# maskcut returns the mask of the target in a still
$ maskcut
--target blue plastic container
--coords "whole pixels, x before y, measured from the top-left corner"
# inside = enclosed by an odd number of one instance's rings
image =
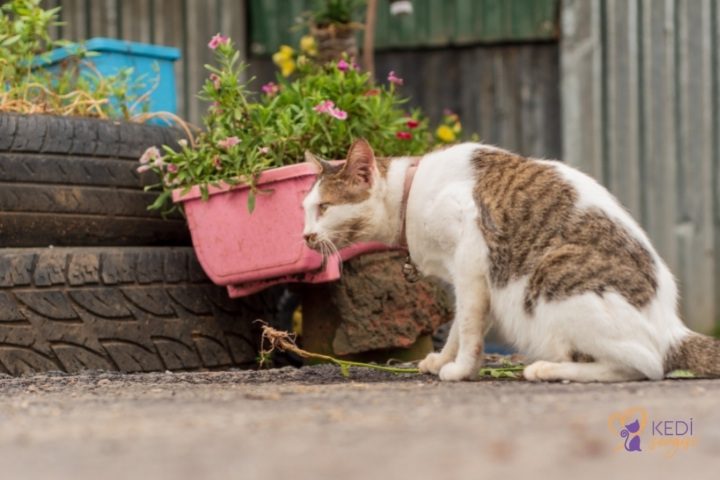
[[[102,75],[116,75],[118,71],[129,67],[133,67],[133,77],[137,78],[143,75],[143,81],[148,89],[153,86],[159,77],[158,87],[149,95],[149,111],[177,113],[175,75],[173,65],[181,56],[180,52],[177,48],[132,42],[108,38],[92,38],[84,43],[85,49],[97,53],[88,59]],[[51,70],[59,67],[60,62],[77,52],[77,47],[70,46],[53,50],[37,59],[37,66],[41,65]]]

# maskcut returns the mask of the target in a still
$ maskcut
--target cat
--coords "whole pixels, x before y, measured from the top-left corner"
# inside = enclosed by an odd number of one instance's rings
[[[420,274],[437,277],[454,286],[455,314],[445,347],[419,363],[420,371],[436,374],[444,381],[472,380],[483,361],[483,335],[493,321],[508,340],[532,362],[524,368],[523,375],[529,381],[608,382],[663,378],[669,370],[688,369],[701,376],[720,376],[720,341],[688,330],[678,316],[676,281],[641,228],[605,188],[588,176],[561,162],[526,158],[497,147],[478,143],[462,143],[418,157],[376,158],[370,145],[361,138],[352,144],[345,163],[330,163],[308,152],[305,159],[317,165],[319,176],[302,203],[305,213],[304,241],[312,249],[331,252],[356,242],[375,241],[398,246],[406,240],[409,254]]]

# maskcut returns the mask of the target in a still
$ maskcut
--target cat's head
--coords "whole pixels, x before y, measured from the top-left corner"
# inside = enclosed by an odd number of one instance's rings
[[[305,225],[303,233],[306,244],[311,248],[326,254],[354,243],[372,240],[379,240],[379,228],[386,214],[383,200],[385,187],[385,183],[380,173],[378,162],[369,144],[364,140],[356,140],[349,149],[345,163],[332,163],[321,159],[306,151],[306,161],[314,163],[318,169],[318,179],[304,200],[303,205],[305,212]]]

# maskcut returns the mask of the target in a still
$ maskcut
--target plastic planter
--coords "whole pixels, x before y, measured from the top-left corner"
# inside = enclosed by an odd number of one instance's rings
[[[340,254],[324,260],[320,254],[306,247],[302,237],[304,222],[302,200],[312,186],[316,178],[315,167],[308,162],[264,171],[258,178],[257,188],[268,193],[257,193],[254,211],[250,213],[247,207],[250,188],[246,185],[210,187],[208,200],[203,200],[198,186],[184,192],[182,188],[173,191],[173,201],[183,204],[196,255],[206,274],[215,284],[226,286],[232,298],[251,294],[275,284],[293,282],[321,283],[340,279],[340,262],[364,253],[389,249],[383,244],[358,244],[341,250]]]
[[[112,75],[117,74],[119,70],[132,67],[134,78],[144,77],[145,87],[149,89],[159,80],[157,87],[149,96],[149,111],[154,112],[163,111],[173,113],[177,112],[175,77],[173,63],[181,57],[180,52],[177,48],[124,41],[114,39],[97,37],[84,42],[85,49],[96,54],[89,59],[100,74],[105,75]],[[37,59],[35,65],[50,69],[59,68],[62,61],[79,51],[77,45],[63,48],[55,49]],[[141,95],[146,92],[134,92]]]

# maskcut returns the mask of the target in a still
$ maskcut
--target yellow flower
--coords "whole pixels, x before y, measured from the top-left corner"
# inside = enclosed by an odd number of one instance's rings
[[[317,45],[314,37],[310,35],[304,35],[300,40],[300,49],[307,54],[314,57],[317,53]]]
[[[294,59],[294,49],[291,47],[286,45],[282,45],[277,53],[272,55],[273,62],[280,68],[282,76],[286,77],[290,75],[295,71],[296,67]]]
[[[279,51],[272,55],[273,62],[278,66],[281,66],[282,63],[293,60],[294,53],[294,49],[286,45],[282,45],[279,50]]]
[[[458,134],[461,132],[462,128],[460,121],[456,121],[453,126],[452,128],[454,132],[454,133]]]
[[[299,55],[297,61],[297,66],[300,67],[301,67],[307,64],[308,62],[308,58],[304,55]]]
[[[454,131],[448,125],[442,125],[437,128],[436,133],[437,138],[441,140],[442,142],[446,143],[450,143],[456,140],[456,135]]]
[[[296,67],[296,63],[292,60],[288,60],[288,61],[283,62],[278,66],[280,66],[281,74],[283,77],[287,77],[293,73],[295,71]]]

